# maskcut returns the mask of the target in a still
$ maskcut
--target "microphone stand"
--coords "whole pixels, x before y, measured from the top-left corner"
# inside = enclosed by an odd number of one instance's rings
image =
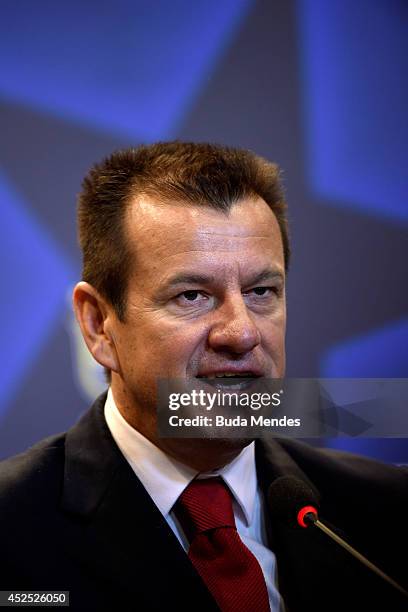
[[[304,515],[304,522],[314,526],[318,528],[352,555],[367,567],[391,585],[406,597],[408,597],[408,592],[390,577],[345,541],[341,538],[317,518],[317,515],[313,512],[309,512]]]

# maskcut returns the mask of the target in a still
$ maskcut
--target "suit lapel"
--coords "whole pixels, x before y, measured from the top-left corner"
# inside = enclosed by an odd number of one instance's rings
[[[146,609],[155,608],[159,609],[164,601],[168,602],[169,608],[187,609],[189,606],[205,610],[216,609],[214,602],[169,526],[114,442],[103,416],[105,396],[101,396],[76,426],[67,433],[65,469],[62,510],[76,517],[81,524],[83,544],[81,548],[82,564],[92,572],[103,578],[142,601],[146,599]]]

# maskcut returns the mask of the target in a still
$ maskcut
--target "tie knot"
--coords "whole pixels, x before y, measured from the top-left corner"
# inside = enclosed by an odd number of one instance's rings
[[[192,481],[186,488],[177,502],[176,508],[176,512],[190,541],[197,534],[206,531],[223,527],[231,527],[235,528],[235,522],[230,491],[221,479],[217,477]]]

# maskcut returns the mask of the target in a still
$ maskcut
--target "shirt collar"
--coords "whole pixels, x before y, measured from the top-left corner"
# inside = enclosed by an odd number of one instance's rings
[[[166,454],[131,426],[122,415],[116,405],[111,388],[109,389],[104,410],[106,422],[117,445],[128,462],[163,515],[167,516],[180,495],[188,485],[196,476],[203,478],[221,476],[228,486],[242,512],[248,525],[252,523],[257,483],[255,464],[255,452],[254,443],[248,444],[234,460],[221,469],[201,474]]]

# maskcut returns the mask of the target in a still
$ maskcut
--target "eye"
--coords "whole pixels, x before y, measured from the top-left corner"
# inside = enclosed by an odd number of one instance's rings
[[[187,301],[191,301],[192,302],[197,301],[197,298],[203,294],[200,291],[196,290],[190,290],[183,292],[177,297],[184,297]]]
[[[243,293],[246,295],[257,297],[265,298],[270,297],[274,294],[278,294],[278,290],[277,287],[272,287],[258,286],[260,287],[255,287]]]
[[[196,290],[190,289],[192,290],[187,290],[177,295],[175,299],[180,305],[193,304],[199,304],[206,303],[208,299],[208,295],[200,290]]]
[[[269,287],[255,287],[252,291],[258,296],[262,296],[269,295],[273,288]]]

